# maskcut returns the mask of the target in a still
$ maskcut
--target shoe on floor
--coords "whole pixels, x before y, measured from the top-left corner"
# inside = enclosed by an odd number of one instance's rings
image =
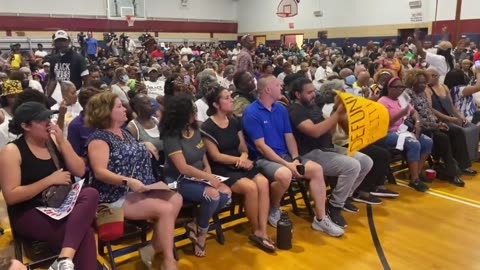
[[[399,195],[399,193],[385,188],[377,188],[373,191],[369,193],[372,195],[378,197],[382,197],[391,198],[398,197]]]
[[[456,186],[460,187],[464,187],[465,185],[464,181],[457,176],[453,177],[453,178],[449,180],[449,182]]]
[[[331,236],[335,237],[339,237],[343,235],[344,234],[344,230],[331,221],[327,214],[322,220],[318,221],[316,216],[314,219],[312,223],[312,229],[324,232]]]
[[[352,198],[354,201],[359,202],[360,202],[371,205],[377,205],[382,203],[382,200],[379,198],[375,196],[370,194],[367,196],[361,196],[361,195],[357,193]]]
[[[152,246],[153,245],[148,245],[144,247],[140,249],[139,250],[140,255],[142,262],[149,268],[147,269],[152,269],[152,264],[155,254],[155,252]]]
[[[359,209],[354,205],[351,203],[353,202],[351,197],[349,198],[347,198],[343,207],[343,210],[350,213],[358,213],[359,211]]]
[[[475,176],[477,173],[478,172],[469,168],[465,169],[463,169],[462,172],[462,174],[469,176]]]
[[[412,181],[407,185],[420,192],[426,192],[430,188],[421,181],[417,179],[413,183]]]
[[[269,216],[268,217],[268,221],[271,226],[275,228],[277,227],[277,224],[281,217],[281,212],[280,208],[274,207],[273,206],[270,210]]]
[[[65,259],[58,260],[58,259],[54,261],[54,262],[49,268],[49,270],[74,270],[74,265],[71,259],[67,258],[63,258]]]
[[[343,208],[333,206],[329,203],[327,203],[327,206],[326,211],[331,221],[337,225],[342,228],[346,228],[348,226],[347,223],[341,213],[341,209]]]

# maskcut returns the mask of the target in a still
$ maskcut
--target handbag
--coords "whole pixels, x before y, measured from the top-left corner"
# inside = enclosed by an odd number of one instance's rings
[[[122,208],[116,208],[112,207],[107,203],[102,203],[97,206],[96,227],[97,225],[98,235],[99,239],[106,241],[111,241],[119,238],[123,235],[124,231],[124,213]]]
[[[97,207],[96,223],[98,234],[99,239],[106,241],[112,241],[117,239],[121,237],[124,233],[124,212],[122,207],[112,207],[112,203],[100,203]],[[132,173],[130,177],[133,177],[135,170],[137,164],[135,163]],[[125,194],[129,191],[128,185]]]
[[[67,197],[71,190],[71,184],[66,185],[53,185],[44,190],[41,195],[42,201],[45,206],[49,207],[56,208],[60,207]],[[57,170],[61,168],[58,157],[56,153],[54,144],[52,140],[47,141],[47,148],[49,152]]]
[[[406,129],[410,132],[415,133],[415,122],[412,117],[407,117],[404,121],[403,125],[404,124],[409,129]]]

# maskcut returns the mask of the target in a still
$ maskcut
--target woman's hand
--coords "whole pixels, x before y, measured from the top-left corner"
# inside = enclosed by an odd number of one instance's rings
[[[127,184],[130,189],[135,192],[144,192],[149,190],[147,186],[144,185],[144,183],[137,179],[132,178],[128,178],[127,180]]]
[[[221,179],[219,177],[215,175],[210,175],[212,176],[208,178],[210,179],[205,179],[210,183],[212,187],[217,188],[219,187],[221,183]]]
[[[246,153],[242,153],[240,157],[235,166],[238,168],[241,168],[249,170],[253,167],[253,162],[248,159],[248,154]]]
[[[416,121],[415,124],[415,134],[417,139],[419,139],[421,135],[421,126],[419,121]]]
[[[51,135],[53,135],[57,143],[58,144],[59,144],[65,139],[63,133],[63,132],[60,128],[56,123],[51,122],[49,127],[49,131]]]
[[[64,169],[60,169],[50,174],[52,175],[49,175],[47,179],[48,179],[50,186],[55,185],[67,185],[71,184],[71,176],[70,172],[66,171],[62,170]]]
[[[459,126],[463,126],[463,120],[460,118],[455,117],[451,117],[450,121],[454,124],[458,125]]]
[[[440,130],[447,131],[449,130],[449,126],[446,124],[442,122],[440,122],[439,124],[438,122],[438,127]]]

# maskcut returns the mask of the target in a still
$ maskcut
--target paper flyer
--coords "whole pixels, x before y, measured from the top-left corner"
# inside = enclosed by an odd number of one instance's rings
[[[60,220],[62,219],[71,213],[77,200],[82,187],[84,182],[84,179],[83,179],[73,184],[72,183],[72,188],[70,192],[63,203],[59,208],[43,207],[36,207],[36,210],[37,209],[48,216],[56,220]]]

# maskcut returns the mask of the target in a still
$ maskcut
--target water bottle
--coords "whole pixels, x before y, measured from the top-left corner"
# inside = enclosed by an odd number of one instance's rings
[[[278,221],[277,226],[277,247],[280,249],[284,250],[288,250],[292,248],[292,235],[293,229],[291,220],[290,220],[287,212],[283,211],[282,211],[280,220]]]

